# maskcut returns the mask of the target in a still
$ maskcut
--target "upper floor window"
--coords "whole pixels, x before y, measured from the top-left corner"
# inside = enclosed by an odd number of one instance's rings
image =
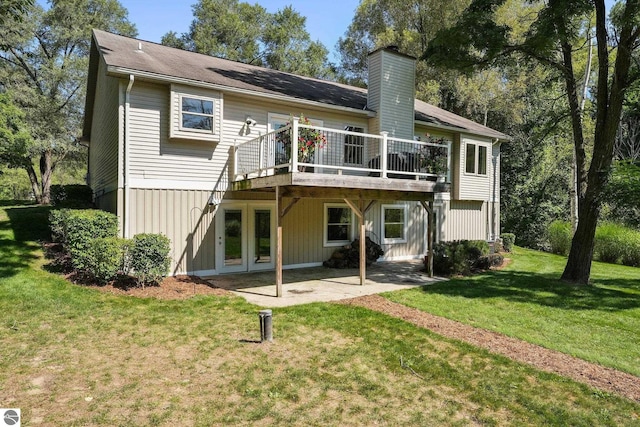
[[[355,135],[347,134],[344,139],[344,162],[347,164],[362,166],[364,163],[364,137]],[[351,132],[364,133],[364,129],[362,127],[346,126],[344,130]]]
[[[487,175],[487,148],[488,147],[476,144],[468,143],[466,144],[465,161],[465,172],[470,174]]]
[[[210,99],[182,95],[180,98],[180,110],[181,120],[180,127],[182,130],[212,133],[214,132],[214,101]]]

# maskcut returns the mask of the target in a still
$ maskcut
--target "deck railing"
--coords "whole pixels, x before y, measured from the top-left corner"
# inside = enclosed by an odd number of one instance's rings
[[[435,180],[440,177],[450,183],[451,157],[451,142],[437,143],[391,138],[385,131],[378,135],[300,124],[295,118],[291,124],[241,144],[235,147],[233,176],[236,181],[283,173],[316,173],[369,176],[397,179]],[[310,140],[314,140],[314,150],[300,150],[301,144],[308,144]],[[290,155],[298,152],[297,156]]]

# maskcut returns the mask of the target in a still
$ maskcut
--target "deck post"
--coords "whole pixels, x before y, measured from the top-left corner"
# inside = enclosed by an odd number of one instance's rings
[[[295,116],[292,120],[291,137],[291,172],[298,172],[298,154],[299,148],[298,149],[299,122],[299,118]]]
[[[359,214],[360,236],[360,258],[359,262],[360,266],[360,285],[363,286],[365,285],[366,277],[366,239],[365,235],[366,233],[364,217],[364,201],[361,199],[359,202],[359,208],[360,216]]]
[[[420,201],[427,214],[427,261],[426,265],[427,271],[429,277],[433,277],[433,263],[434,253],[433,249],[434,231],[434,205],[433,201],[425,202],[427,201]]]
[[[276,185],[275,189],[276,193],[276,224],[277,228],[276,233],[276,297],[282,297],[282,284],[283,280],[282,271],[283,264],[282,243],[282,197],[280,187]]]
[[[388,158],[388,132],[383,131],[379,133],[382,135],[381,144],[381,150],[380,155],[381,163],[380,161],[381,173],[381,178],[387,178]]]

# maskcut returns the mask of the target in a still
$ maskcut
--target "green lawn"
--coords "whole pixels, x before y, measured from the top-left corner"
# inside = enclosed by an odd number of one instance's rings
[[[563,425],[582,426],[605,425],[640,425],[640,405],[618,397],[442,337],[402,321],[361,308],[320,303],[274,310],[274,343],[258,344],[258,308],[237,297],[197,297],[182,301],[164,301],[115,296],[71,284],[42,268],[47,266],[36,240],[45,237],[47,208],[15,207],[0,208],[0,400],[4,407],[21,407],[24,425],[150,425],[368,425]],[[400,356],[419,376],[400,366]]]
[[[513,262],[503,270],[467,278],[456,279],[417,289],[385,294],[388,299],[471,325],[499,332],[594,362],[640,376],[640,269],[594,262],[592,270],[592,285],[585,287],[570,286],[558,280],[567,258],[519,248],[511,256]]]

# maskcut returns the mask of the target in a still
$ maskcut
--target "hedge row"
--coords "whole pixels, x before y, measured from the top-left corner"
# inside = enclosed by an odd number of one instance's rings
[[[165,236],[157,234],[137,234],[131,240],[118,238],[118,218],[113,214],[98,210],[81,210],[61,209],[52,211],[49,218],[53,242],[60,242],[70,257],[74,269],[89,275],[103,283],[113,280],[118,274],[131,275],[143,286],[149,283],[157,283],[168,275],[170,264],[170,240]]]
[[[603,223],[597,227],[595,236],[594,249],[594,260],[610,263],[618,263],[629,266],[640,267],[640,231],[617,224],[611,223]],[[565,221],[554,221],[548,227],[547,232],[547,236],[551,252],[567,256],[570,250],[573,233],[570,223]]]
[[[503,261],[502,255],[496,253],[490,254],[490,248],[488,242],[481,240],[459,240],[461,241],[443,242],[439,243],[434,246],[434,258],[433,265],[435,274],[448,276],[453,275],[468,275],[477,270],[486,270],[491,267],[501,265]]]

